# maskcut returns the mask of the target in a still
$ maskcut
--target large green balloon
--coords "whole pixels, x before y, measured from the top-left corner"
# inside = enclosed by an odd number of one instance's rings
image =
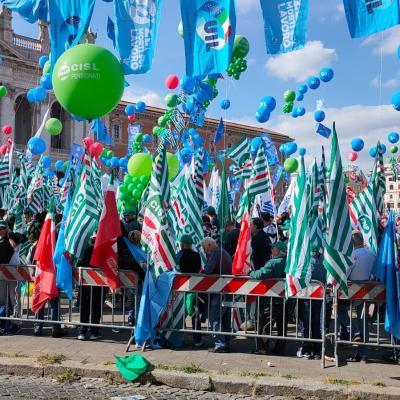
[[[131,177],[135,177],[139,178],[144,175],[147,176],[151,176],[152,164],[152,160],[150,155],[146,153],[137,153],[132,155],[128,162],[128,172]]]
[[[296,172],[298,168],[298,160],[295,158],[289,158],[285,160],[284,164],[284,168],[287,172],[292,173]]]
[[[50,118],[50,119],[46,121],[45,128],[48,133],[52,136],[56,136],[60,134],[63,128],[60,120],[56,118]]]
[[[174,93],[168,93],[165,97],[164,99],[165,103],[168,107],[175,107],[178,103],[178,95]]]
[[[234,41],[233,49],[232,53],[232,57],[238,58],[242,58],[246,57],[249,52],[249,44],[248,40],[244,37],[240,35],[236,35]]]
[[[124,88],[124,74],[121,65],[112,53],[102,47],[92,44],[81,44],[71,48],[62,54],[55,64],[52,80],[54,93],[60,104],[71,114],[87,119],[94,119],[103,116],[112,110],[118,103],[122,96]]]
[[[171,181],[177,174],[179,170],[179,161],[177,157],[173,154],[168,152],[166,153],[168,168],[168,179]],[[159,156],[157,156],[156,159],[157,160]]]

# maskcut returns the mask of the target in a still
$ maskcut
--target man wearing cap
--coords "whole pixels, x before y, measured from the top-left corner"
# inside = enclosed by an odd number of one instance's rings
[[[261,218],[253,218],[251,225],[252,238],[251,239],[252,254],[252,258],[255,270],[262,268],[265,264],[271,257],[271,243],[269,238],[267,234],[264,230],[264,224]]]
[[[129,234],[129,232],[134,230],[141,231],[142,228],[136,219],[136,217],[134,211],[130,210],[126,210],[123,215],[124,219],[124,222],[126,230]]]
[[[249,272],[250,277],[257,280],[274,279],[282,279],[286,276],[285,272],[287,251],[287,244],[282,242],[277,242],[272,245],[272,258],[263,267],[258,270]],[[260,301],[260,311],[258,327],[258,333],[267,335],[270,331],[270,325],[274,326],[276,323],[278,334],[278,336],[283,336],[284,321],[283,314],[283,304],[282,299],[277,298],[273,300],[272,311],[269,299],[264,306]],[[261,339],[257,339],[257,343],[258,351],[264,355],[267,351],[268,344]],[[279,344],[277,343],[272,351],[273,353],[281,355],[284,353],[284,342]]]
[[[180,240],[180,246],[181,250],[177,254],[177,260],[179,267],[180,272],[185,273],[199,273],[201,270],[201,261],[200,254],[192,249],[193,242],[191,236],[184,234]]]
[[[177,254],[177,262],[179,266],[179,271],[183,273],[200,273],[201,269],[201,261],[200,254],[192,249],[193,242],[190,235],[184,234],[180,239],[180,246],[181,250]],[[193,313],[192,318],[192,327],[197,330],[201,330],[201,314],[206,314],[206,311],[203,306],[204,304],[204,300],[199,293],[197,300],[195,298],[195,302],[197,305],[197,310]],[[202,337],[200,333],[193,333],[194,346],[199,347],[202,345]]]

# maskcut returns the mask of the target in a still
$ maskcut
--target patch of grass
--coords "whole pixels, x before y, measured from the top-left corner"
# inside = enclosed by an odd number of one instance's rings
[[[8,353],[6,352],[0,352],[0,357],[17,358],[29,358],[30,356],[25,354],[21,352]]]
[[[186,373],[190,374],[201,373],[205,372],[206,371],[202,369],[197,365],[193,363],[190,363],[190,364],[183,366],[180,370]]]
[[[114,362],[109,360],[104,362],[103,361],[103,365],[107,366],[115,364],[114,363]]]
[[[250,377],[256,379],[267,376],[265,373],[258,372],[246,371],[242,371],[240,374],[240,376],[246,377]]]
[[[43,354],[37,358],[38,363],[43,364],[41,365],[61,364],[62,362],[67,360],[67,358],[65,355],[61,354]]]
[[[166,370],[178,370],[178,368],[174,366],[171,366],[166,364],[158,363],[160,364],[155,364],[155,368],[157,369]]]
[[[297,376],[296,376],[289,374],[284,374],[286,375],[282,375],[282,379],[283,378],[290,380],[294,379],[298,379]]]
[[[372,385],[374,386],[381,387],[385,387],[387,386],[384,382],[376,381],[378,382],[373,382]]]
[[[75,373],[75,372],[68,368],[65,368],[63,372],[58,375],[57,376],[56,378],[59,383],[70,383],[78,379],[78,377]]]
[[[88,358],[85,358],[81,360],[80,363],[84,365],[88,364],[89,362]]]
[[[346,396],[346,400],[361,400],[361,397],[358,396],[353,394],[349,394]]]
[[[360,383],[356,381],[352,381],[344,379],[339,378],[327,377],[326,380],[326,382],[331,384],[349,386],[352,385]]]

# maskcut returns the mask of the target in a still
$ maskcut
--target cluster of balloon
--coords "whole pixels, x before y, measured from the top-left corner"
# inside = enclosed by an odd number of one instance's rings
[[[45,128],[49,135],[52,136],[58,136],[61,132],[63,128],[62,124],[60,120],[56,118],[51,118],[47,120],[45,124]]]
[[[145,188],[148,183],[150,178],[145,175],[132,177],[129,175],[125,175],[123,184],[119,188],[118,206],[119,211],[123,210],[135,210]]]
[[[353,152],[359,152],[363,150],[364,146],[364,141],[360,138],[353,138],[351,142],[351,148]]]
[[[296,172],[298,168],[298,160],[295,158],[289,158],[285,160],[284,164],[284,168],[287,172],[292,173]]]
[[[81,44],[81,45],[70,48],[61,55],[55,64],[52,77],[52,82],[54,93],[58,101],[69,113],[84,119],[93,119],[98,118],[108,113],[117,105],[121,98],[124,90],[124,74],[121,65],[115,56],[107,50],[99,46],[92,44]],[[69,66],[76,65],[79,73],[75,73]]]
[[[247,67],[247,62],[245,59],[249,52],[249,44],[248,40],[244,37],[240,35],[236,35],[234,41],[231,60],[230,64],[227,70],[227,75],[232,76],[235,80],[239,80],[242,72],[246,71]]]
[[[287,90],[283,95],[283,96],[285,103],[282,110],[284,114],[285,113],[288,114],[292,112],[293,111],[294,103],[294,102],[296,98],[296,93],[292,90]]]
[[[375,157],[377,153],[377,145],[369,150],[369,154],[372,158],[376,158]],[[383,155],[384,154],[385,154],[387,150],[385,144],[380,144],[380,149]]]
[[[296,143],[294,142],[283,143],[279,148],[280,152],[288,156],[292,155],[293,154],[297,151],[298,148]]]
[[[136,119],[136,113],[144,113],[146,110],[146,105],[143,101],[139,101],[135,104],[137,105],[129,104],[125,107],[125,113],[127,116],[129,121],[132,122]]]
[[[27,147],[27,149],[34,155],[38,155],[43,154],[46,150],[46,144],[44,140],[42,138],[38,137],[33,137],[28,140]]]
[[[396,132],[392,132],[388,134],[388,140],[391,144],[395,144],[399,141],[400,137],[398,133]],[[390,152],[393,154],[397,153],[398,149],[398,146],[393,145],[392,147],[391,145]]]
[[[259,123],[263,123],[268,121],[272,112],[275,110],[276,106],[276,101],[274,97],[268,96],[264,96],[260,101],[258,110],[256,112],[256,119]]]

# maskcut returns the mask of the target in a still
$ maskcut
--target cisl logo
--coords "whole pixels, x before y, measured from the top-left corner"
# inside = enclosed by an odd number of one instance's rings
[[[157,11],[157,0],[130,0],[129,3],[131,17],[134,22],[139,25],[147,25],[152,23],[156,15]]]
[[[206,51],[208,52],[212,50],[220,50],[224,48],[227,43],[232,32],[232,29],[228,12],[215,1],[207,1],[197,12],[196,30],[199,37],[203,40],[206,45]]]
[[[64,64],[58,69],[57,74],[58,78],[62,81],[68,79],[72,72],[73,73],[81,72],[92,73],[99,73],[101,69],[97,68],[97,67],[95,63],[74,63],[76,64],[67,65],[69,64]]]
[[[363,230],[364,233],[369,233],[371,229],[371,225],[372,226],[370,218],[366,215],[361,215],[363,216],[359,217],[359,220],[358,220],[362,230]]]

